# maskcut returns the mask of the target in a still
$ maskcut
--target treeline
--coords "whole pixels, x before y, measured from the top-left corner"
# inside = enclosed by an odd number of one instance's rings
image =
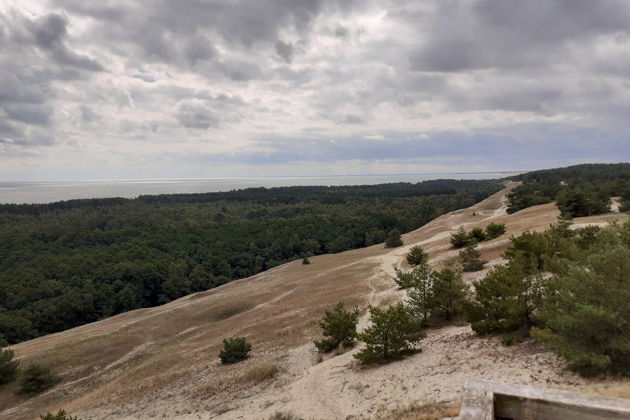
[[[522,181],[522,185],[515,188],[508,196],[510,201],[507,211],[511,213],[533,206],[555,201],[564,216],[569,217],[580,217],[603,213],[609,211],[610,205],[610,196],[621,196],[624,211],[630,209],[630,164],[625,163],[617,164],[585,164],[562,168],[530,172],[514,177],[515,180]]]
[[[333,253],[383,242],[393,229],[404,232],[417,228],[444,213],[471,205],[498,191],[502,186],[494,181],[435,180],[415,184],[403,183],[368,186],[256,188],[221,193],[144,196],[134,199],[107,199],[75,200],[48,204],[0,206],[0,340],[14,343],[98,320],[128,310],[162,304],[187,294],[212,288],[234,279],[246,277],[294,259],[325,253]]]

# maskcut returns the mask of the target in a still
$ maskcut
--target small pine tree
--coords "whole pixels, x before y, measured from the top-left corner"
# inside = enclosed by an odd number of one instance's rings
[[[480,254],[477,248],[476,243],[469,243],[459,254],[462,266],[464,272],[470,272],[479,271],[483,269],[486,262],[480,259]]]
[[[486,240],[486,236],[484,230],[481,228],[477,227],[472,229],[469,235],[470,241],[479,242]]]
[[[451,239],[450,241],[454,248],[462,248],[472,241],[471,240],[469,234],[465,230],[463,226],[460,226],[456,231],[451,234]]]
[[[441,270],[434,275],[432,292],[433,298],[432,307],[436,316],[443,318],[447,321],[451,321],[455,316],[461,313],[467,292],[468,288],[464,282],[461,275],[461,271],[452,260]]]
[[[398,359],[410,352],[414,351],[413,346],[426,336],[420,329],[420,324],[411,314],[406,306],[400,303],[385,310],[370,306],[369,307],[371,325],[363,332],[358,335],[359,339],[366,343],[366,347],[354,355],[357,360],[366,364]]]
[[[359,312],[357,307],[352,312],[345,309],[343,302],[339,302],[333,308],[326,310],[323,318],[320,323],[325,339],[313,342],[320,351],[331,351],[335,349],[340,345],[346,346],[350,346],[353,342],[357,335],[356,327],[358,322],[358,316]]]
[[[433,286],[434,272],[429,268],[428,264],[424,263],[413,268],[413,281],[407,291],[407,303],[411,312],[420,322],[424,326],[428,325],[428,321],[432,308],[433,300]]]
[[[5,384],[11,382],[16,379],[19,365],[19,361],[13,359],[14,355],[14,351],[9,349],[4,349],[4,350],[0,348],[0,385]]]
[[[485,233],[486,239],[488,240],[496,238],[502,235],[506,232],[506,228],[505,224],[490,223],[486,228]]]
[[[306,255],[302,260],[302,264],[304,265],[308,265],[311,264],[310,260]]]
[[[539,311],[542,304],[543,288],[544,281],[541,276],[527,275],[526,270],[526,263],[514,259],[509,265],[501,265],[493,267],[484,278],[473,283],[474,297],[465,304],[466,308],[467,319],[471,324],[472,329],[478,334],[497,333],[508,333],[521,330],[528,334],[530,328],[535,324],[535,314]]]
[[[223,340],[224,347],[219,356],[222,364],[229,364],[236,363],[249,358],[249,354],[251,350],[251,345],[247,341],[245,337],[236,337],[232,338]]]
[[[401,234],[399,230],[395,229],[394,229],[389,232],[389,233],[386,239],[385,244],[385,248],[391,248],[398,247],[403,245],[403,242],[401,238]]]
[[[423,264],[428,262],[428,256],[426,252],[419,246],[413,246],[410,250],[406,257],[408,264],[413,267]]]
[[[51,371],[50,367],[36,364],[31,364],[24,370],[21,381],[21,387],[20,392],[24,394],[37,394],[51,388],[62,380]]]

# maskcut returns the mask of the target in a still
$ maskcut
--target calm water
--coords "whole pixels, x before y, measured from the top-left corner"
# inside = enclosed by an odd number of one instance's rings
[[[517,173],[466,173],[399,175],[373,175],[351,176],[309,177],[224,178],[200,179],[163,179],[129,180],[68,181],[54,182],[0,182],[0,203],[44,203],[64,200],[86,198],[120,197],[131,198],[141,195],[150,195],[172,193],[196,193],[225,191],[255,187],[299,186],[310,185],[365,185],[398,182],[416,182],[433,179],[489,179],[506,177]]]

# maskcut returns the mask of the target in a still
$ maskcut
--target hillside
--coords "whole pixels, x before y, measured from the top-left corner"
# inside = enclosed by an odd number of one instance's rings
[[[38,362],[52,365],[65,380],[50,391],[31,399],[15,396],[9,386],[0,391],[0,417],[8,419],[36,418],[40,413],[63,408],[84,418],[103,419],[121,418],[232,419],[262,419],[278,411],[295,413],[305,418],[334,418],[386,416],[389,409],[413,403],[437,402],[456,405],[465,379],[472,378],[619,394],[630,382],[594,382],[564,371],[564,362],[531,341],[504,348],[496,337],[476,337],[468,326],[453,326],[431,331],[421,345],[424,351],[400,362],[372,368],[358,368],[350,352],[318,363],[312,341],[319,333],[318,322],[325,308],[341,300],[364,308],[366,304],[385,305],[403,298],[392,280],[394,268],[404,266],[404,256],[412,245],[419,244],[429,253],[433,266],[458,254],[449,244],[450,233],[459,226],[483,227],[491,222],[506,223],[507,234],[478,246],[483,258],[496,265],[509,242],[508,237],[529,230],[545,230],[560,214],[552,203],[532,207],[507,215],[506,196],[515,184],[509,184],[504,190],[469,208],[451,212],[403,236],[404,247],[385,250],[381,244],[342,253],[312,257],[310,266],[296,261],[206,292],[190,295],[161,306],[127,312],[108,319],[11,346],[23,363]],[[253,358],[237,365],[221,366],[217,358],[222,338],[244,334],[253,345]],[[264,365],[275,365],[279,370],[275,378],[259,383],[248,381],[255,375],[251,370]],[[621,213],[574,219],[574,224],[598,224],[628,218]],[[467,282],[483,275],[484,271],[465,275]],[[359,326],[367,324],[364,313]]]

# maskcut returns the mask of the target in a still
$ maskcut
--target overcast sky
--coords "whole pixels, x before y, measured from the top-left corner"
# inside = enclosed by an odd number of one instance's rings
[[[578,163],[630,161],[630,2],[626,0],[336,0],[100,0],[1,0],[0,9],[0,180],[89,179],[411,173],[537,169]]]

